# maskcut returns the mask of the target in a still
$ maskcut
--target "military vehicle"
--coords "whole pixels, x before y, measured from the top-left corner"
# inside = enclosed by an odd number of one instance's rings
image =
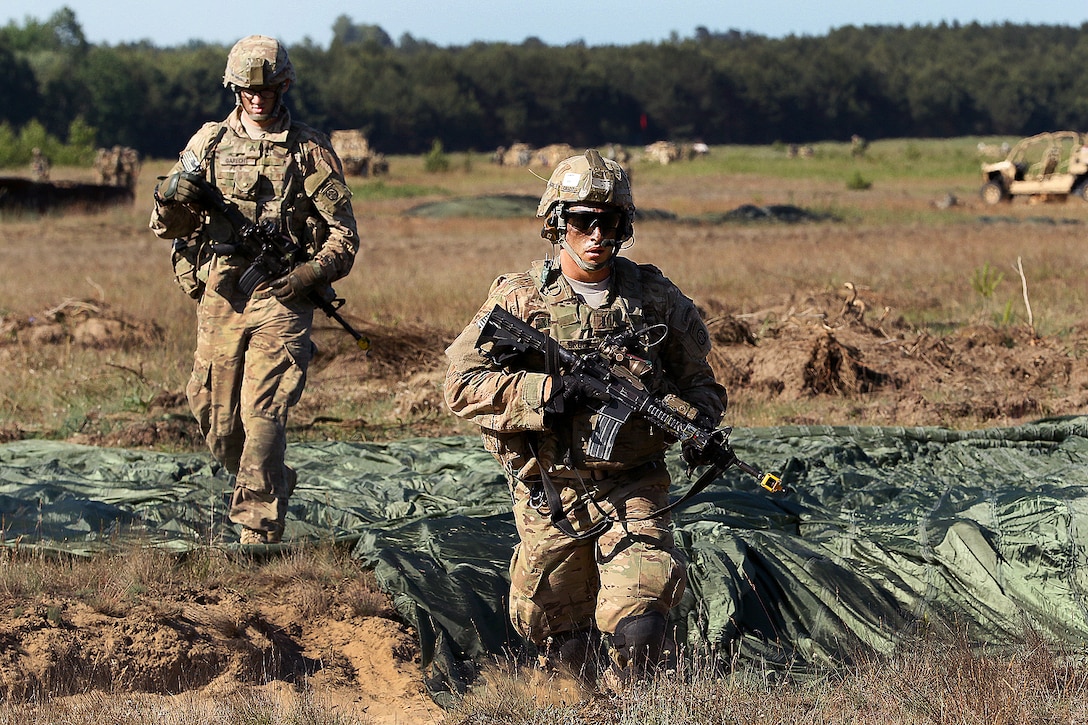
[[[334,149],[341,161],[345,176],[376,176],[387,174],[389,170],[388,162],[383,154],[377,152],[371,148],[367,139],[361,130],[333,130],[330,135],[330,140]]]
[[[981,198],[988,204],[994,205],[1017,196],[1052,198],[1062,198],[1072,195],[1088,200],[1088,135],[1075,131],[1044,132],[1024,139],[1011,148],[1005,160],[981,165],[983,184],[980,191]]]

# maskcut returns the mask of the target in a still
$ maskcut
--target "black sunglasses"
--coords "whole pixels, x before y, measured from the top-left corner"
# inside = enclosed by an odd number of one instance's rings
[[[240,88],[240,91],[252,98],[259,96],[265,99],[273,99],[280,91],[282,87],[282,83],[275,86],[256,88]]]
[[[598,228],[604,233],[617,231],[623,220],[623,215],[619,212],[609,211],[611,212],[570,212],[566,218],[568,224],[584,234],[591,234],[594,228]]]

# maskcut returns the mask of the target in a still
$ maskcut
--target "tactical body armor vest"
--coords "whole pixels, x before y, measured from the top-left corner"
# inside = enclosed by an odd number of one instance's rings
[[[297,244],[311,254],[315,253],[324,241],[328,229],[309,195],[326,181],[331,172],[317,174],[320,178],[304,178],[303,161],[303,144],[312,141],[305,128],[293,123],[287,134],[277,134],[276,138],[256,140],[241,136],[228,129],[222,135],[209,159],[208,180],[222,191],[225,198],[235,203],[247,219],[255,224],[270,219]],[[206,233],[211,241],[221,243],[235,242],[235,232],[224,216],[214,213],[209,215]]]
[[[638,265],[622,257],[614,261],[612,288],[604,305],[596,310],[581,301],[557,270],[547,267],[541,262],[535,263],[529,273],[536,285],[542,304],[540,310],[531,312],[528,322],[537,329],[546,330],[564,347],[579,354],[594,353],[604,337],[627,334],[631,340],[627,350],[635,357],[650,364],[650,369],[638,376],[650,391],[661,396],[672,392],[663,372],[660,351],[667,328],[649,336],[655,340],[640,340],[629,333],[644,331],[648,326],[665,320],[653,308],[656,301],[642,299],[648,287],[642,283],[645,275],[660,275],[656,268]],[[585,453],[597,417],[595,413],[588,412],[557,420],[553,428],[558,446],[556,462],[578,469],[617,469],[633,467],[660,457],[671,442],[641,418],[633,417],[622,427],[609,460],[592,458]]]

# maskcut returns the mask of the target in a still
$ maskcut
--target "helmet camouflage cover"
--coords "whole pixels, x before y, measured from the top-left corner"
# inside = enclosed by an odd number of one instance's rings
[[[613,160],[603,158],[596,149],[588,149],[584,155],[569,157],[556,165],[538,206],[537,216],[545,219],[542,236],[554,242],[559,240],[561,221],[556,217],[565,216],[565,208],[578,203],[608,205],[618,207],[624,212],[625,219],[620,236],[620,240],[630,238],[635,209],[629,177],[620,164]]]
[[[610,159],[604,159],[595,149],[589,149],[583,155],[570,157],[557,164],[550,178],[537,210],[537,217],[546,217],[557,203],[571,203],[604,204],[618,206],[630,215],[634,214],[635,209],[628,175],[618,163]]]
[[[285,47],[276,39],[260,35],[252,35],[239,40],[229,52],[223,80],[224,86],[239,88],[259,88],[279,85],[286,81],[295,81],[295,75],[292,64]]]

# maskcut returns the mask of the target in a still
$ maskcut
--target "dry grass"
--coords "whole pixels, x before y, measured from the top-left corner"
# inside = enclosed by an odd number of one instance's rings
[[[327,679],[344,670],[334,645],[315,643],[323,623],[335,626],[393,616],[390,601],[378,588],[372,572],[361,568],[344,549],[329,545],[268,556],[262,560],[209,547],[180,556],[131,542],[116,551],[79,559],[14,548],[0,549],[0,696],[0,722],[136,722],[152,713],[169,714],[173,722],[357,722],[316,703],[308,689],[311,675],[322,671]],[[304,640],[322,649],[319,656],[328,660],[321,668],[301,651]],[[133,693],[187,693],[193,693],[193,699],[144,696]],[[223,682],[208,693],[209,684]]]
[[[545,677],[538,671],[509,667],[491,671],[481,686],[466,695],[451,715],[451,725],[533,725],[549,723],[594,723],[602,725],[665,725],[847,723],[858,725],[1008,725],[1084,722],[1088,714],[1088,669],[1060,645],[1050,645],[1030,635],[1018,646],[1003,648],[977,648],[961,637],[932,633],[889,656],[867,655],[851,666],[804,673],[749,667],[728,671],[700,656],[682,662],[677,669],[632,686],[620,695],[585,691],[562,676]]]
[[[258,561],[242,555],[232,555],[222,549],[207,546],[181,556],[133,541],[123,544],[118,550],[85,558],[51,554],[9,546],[0,549],[0,605],[12,609],[26,609],[60,599],[88,602],[94,609],[117,616],[140,604],[154,604],[182,591],[236,590],[259,596],[273,590],[286,591],[292,589],[303,592],[314,616],[325,613],[334,599],[349,600],[356,616],[377,616],[388,613],[388,603],[375,582],[372,572],[361,568],[343,548],[324,544],[304,551],[293,550]]]
[[[883,300],[892,316],[937,334],[974,322],[1024,323],[1026,314],[1015,264],[1022,257],[1037,331],[1057,336],[1081,318],[1086,299],[1082,230],[1088,207],[1075,199],[1063,204],[986,207],[977,199],[978,171],[972,152],[977,140],[877,142],[862,161],[850,159],[846,145],[822,145],[815,159],[788,159],[773,147],[716,148],[710,159],[667,167],[636,163],[632,169],[638,206],[688,217],[731,210],[743,204],[790,204],[836,216],[840,220],[801,224],[710,224],[643,221],[628,256],[656,264],[698,302],[732,314],[750,313],[852,283]],[[0,291],[0,311],[10,327],[75,298],[103,305],[112,314],[155,328],[154,343],[105,350],[24,340],[0,345],[0,361],[9,372],[0,383],[0,435],[66,437],[82,431],[104,432],[148,411],[159,397],[179,394],[187,379],[195,333],[194,304],[171,285],[167,244],[146,230],[152,183],[168,163],[146,163],[135,207],[98,214],[0,218],[0,266],[9,272]],[[474,313],[496,275],[522,269],[549,251],[534,220],[438,219],[403,216],[412,205],[459,196],[506,193],[537,195],[543,183],[529,170],[494,167],[479,156],[455,155],[450,173],[424,174],[420,158],[395,157],[387,179],[353,179],[363,248],[354,273],[337,285],[349,320],[397,347],[398,336],[421,332],[441,349]],[[325,402],[337,409],[319,411],[340,420],[389,421],[365,433],[370,440],[417,434],[393,390],[374,389],[362,401],[338,388]],[[987,265],[1004,277],[987,298],[972,287],[973,276]],[[852,168],[876,181],[869,191],[850,191],[844,182]],[[774,406],[765,413],[752,409],[745,425],[772,424],[783,411]],[[961,203],[940,211],[932,203],[951,192]],[[344,337],[331,328],[326,338]]]
[[[937,336],[959,326],[1025,314],[1014,264],[1022,257],[1030,288],[1035,327],[1044,335],[1059,336],[1083,315],[1086,293],[1083,239],[1088,206],[1074,200],[1062,205],[985,207],[976,199],[977,165],[969,152],[977,138],[944,142],[877,142],[863,162],[850,161],[842,145],[821,147],[816,159],[785,161],[776,149],[716,149],[711,161],[665,168],[635,165],[635,196],[640,207],[690,216],[727,211],[743,204],[789,204],[836,215],[839,220],[797,225],[641,222],[629,257],[655,264],[700,304],[740,316],[852,283],[883,300],[893,314]],[[557,691],[522,670],[497,673],[454,714],[464,723],[747,723],[751,722],[952,723],[1083,722],[1088,670],[1062,649],[1028,638],[1015,650],[978,650],[953,637],[928,639],[887,658],[871,658],[848,670],[828,672],[814,678],[783,678],[697,666],[645,684],[635,696],[614,700],[584,697],[578,690]],[[188,376],[195,328],[194,305],[171,284],[167,244],[146,231],[152,184],[167,162],[147,163],[135,207],[88,215],[0,218],[0,314],[10,323],[41,315],[70,299],[90,301],[155,330],[154,343],[101,349],[26,340],[0,343],[0,438],[12,426],[32,435],[65,436],[146,414],[157,396],[181,391]],[[392,158],[392,176],[382,181],[353,180],[363,250],[354,274],[337,285],[349,319],[383,334],[392,344],[412,333],[451,339],[477,309],[496,274],[522,269],[548,251],[534,220],[424,219],[401,214],[416,203],[464,195],[510,193],[538,195],[543,183],[525,169],[500,169],[459,155],[448,174],[426,175],[418,158]],[[357,617],[382,612],[386,600],[341,550],[325,549],[254,563],[203,550],[180,559],[149,548],[137,548],[82,561],[5,552],[0,559],[0,601],[9,612],[39,606],[48,621],[63,624],[64,611],[53,600],[73,596],[114,618],[167,592],[214,587],[258,594],[268,582],[291,590],[306,615],[315,617],[345,601]],[[288,699],[264,691],[214,701],[91,694],[34,704],[0,704],[0,724],[59,722],[347,723],[312,698]],[[399,405],[395,389],[360,404],[343,395],[331,413],[344,420],[383,418]],[[770,425],[783,418],[783,407],[751,408],[735,395],[734,415],[746,425]],[[1005,274],[990,296],[981,295],[971,280],[987,264]],[[875,182],[869,191],[850,191],[845,181],[854,169]],[[931,203],[950,192],[962,203],[938,212]],[[216,625],[225,638],[242,625],[228,616]],[[390,437],[416,434],[410,424],[387,428]],[[815,415],[834,424],[836,400]],[[814,401],[786,402],[795,418]],[[159,602],[161,618],[177,617],[168,603]]]
[[[305,690],[299,694],[271,689],[244,690],[214,699],[183,695],[174,697],[134,694],[119,696],[96,692],[33,703],[0,704],[0,725],[45,725],[49,724],[80,725],[145,725],[150,722],[159,725],[300,725],[368,725],[372,720],[339,713],[319,696]]]

